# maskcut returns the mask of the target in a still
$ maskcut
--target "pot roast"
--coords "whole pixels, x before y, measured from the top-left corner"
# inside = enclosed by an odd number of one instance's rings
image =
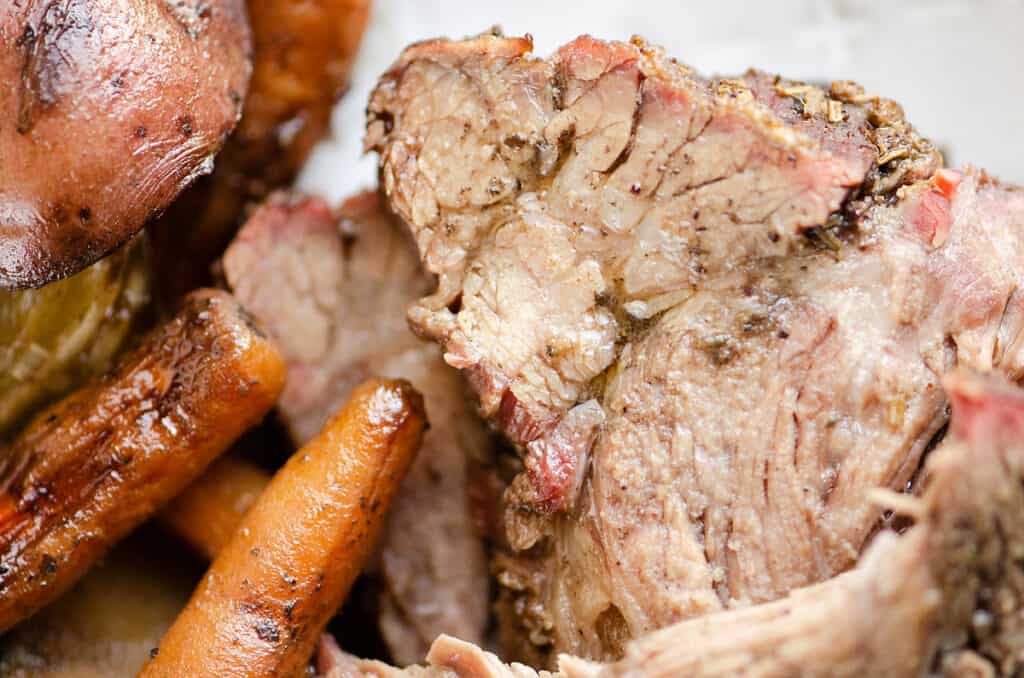
[[[1024,526],[1018,518],[1024,507],[1024,392],[1000,380],[959,373],[945,379],[953,399],[953,435],[927,460],[925,488],[919,499],[890,493],[880,499],[894,502],[915,524],[900,535],[888,529],[878,534],[854,569],[824,582],[793,591],[782,600],[684,621],[628,643],[623,660],[603,665],[564,654],[558,661],[558,673],[538,672],[519,664],[504,665],[497,657],[461,640],[443,636],[433,644],[425,666],[402,670],[348,657],[329,642],[321,647],[321,669],[328,678],[538,678],[622,678],[642,676],[649,678],[757,676],[761,678],[943,675],[950,678],[1019,675],[1023,667],[1020,649],[1024,643],[1024,571],[1020,563]]]
[[[542,664],[561,651],[596,660],[620,660],[630,639],[690,618],[776,600],[852,568],[879,527],[882,511],[868,497],[878,489],[915,490],[923,457],[947,423],[948,400],[941,381],[956,366],[1018,378],[1022,370],[1024,193],[975,169],[946,170],[939,153],[910,126],[898,105],[844,81],[822,88],[751,71],[737,78],[703,78],[639,40],[626,44],[579,37],[545,60],[531,55],[531,40],[487,35],[462,41],[436,40],[410,46],[378,84],[369,104],[366,146],[380,153],[381,189],[414,236],[424,265],[439,283],[408,312],[415,331],[443,345],[447,363],[465,372],[486,416],[521,450],[523,470],[504,493],[509,552],[497,556],[500,632],[514,656]]]

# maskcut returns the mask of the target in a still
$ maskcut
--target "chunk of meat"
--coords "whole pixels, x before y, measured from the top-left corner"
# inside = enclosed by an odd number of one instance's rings
[[[348,86],[349,76],[369,16],[370,0],[246,0],[253,37],[253,76],[242,119],[217,159],[215,173],[201,179],[150,229],[156,241],[159,291],[166,300],[174,302],[180,295],[209,281],[211,263],[220,256],[241,223],[246,205],[263,200],[272,190],[291,184],[317,143],[329,132],[331,113],[336,102]]]
[[[547,61],[529,56],[529,41],[483,37],[461,42],[435,41],[411,46],[381,80],[369,106],[367,146],[379,151],[385,196],[416,237],[423,260],[440,285],[409,312],[414,328],[445,346],[447,362],[466,371],[487,415],[521,448],[525,470],[506,492],[506,525],[514,552],[498,558],[501,635],[524,639],[517,657],[552,651],[615,660],[631,637],[686,619],[732,607],[774,600],[851,568],[878,523],[880,512],[865,499],[876,486],[902,490],[916,475],[922,454],[945,423],[947,401],[940,380],[955,364],[1021,377],[1021,235],[1024,231],[1024,193],[977,172],[940,169],[938,153],[908,125],[897,104],[869,96],[851,83],[834,83],[829,91],[752,72],[734,80],[706,81],[639,42],[629,45],[579,38]]]
[[[190,294],[178,315],[146,338],[136,350],[126,355],[109,375],[82,388],[38,414],[10,444],[0,448],[0,624],[4,631],[60,596],[112,546],[193,481],[220,454],[270,410],[284,383],[284,363],[274,347],[227,292],[203,290]]]
[[[485,37],[462,42],[434,41],[411,46],[380,82],[370,101],[367,146],[380,152],[383,186],[395,211],[411,226],[428,271],[440,276],[438,291],[415,307],[411,316],[420,331],[445,343],[449,362],[469,371],[487,415],[499,413],[512,439],[526,444],[587,393],[588,384],[614,362],[617,336],[686,296],[696,283],[751,256],[781,255],[803,245],[802,232],[823,225],[870,173],[878,154],[869,107],[826,98],[822,92],[752,72],[740,80],[703,81],[652,48],[581,38],[560,49],[550,62],[529,57],[529,40]],[[809,106],[812,93],[838,111],[838,122],[829,123]],[[806,101],[778,94],[804,90]],[[897,143],[925,145],[914,137]]]
[[[926,488],[919,499],[884,493],[913,518],[916,524],[901,535],[888,530],[876,536],[855,569],[827,581],[797,590],[782,600],[685,621],[628,643],[623,660],[603,665],[563,654],[557,675],[566,678],[758,676],[764,678],[807,677],[958,675],[1015,675],[1022,669],[1024,572],[1018,556],[1024,539],[1024,448],[1024,392],[1001,381],[960,373],[946,379],[953,400],[953,436],[928,459]],[[507,665],[478,648],[447,636],[437,639],[426,658],[428,665],[399,669],[346,656],[329,643],[323,643],[320,667],[328,678],[375,676],[382,678],[525,678],[539,675],[522,665]],[[978,673],[959,673],[969,667]]]
[[[1024,600],[1024,570],[1014,554],[1024,539],[1020,517],[1024,508],[1024,393],[1002,382],[958,374],[947,379],[953,403],[953,438],[933,454],[926,467],[927,486],[921,499],[900,498],[898,504],[913,514],[917,524],[900,537],[886,531],[875,538],[855,570],[813,587],[803,589],[778,602],[719,614],[669,627],[630,645],[622,662],[586,674],[606,678],[642,674],[650,676],[792,676],[919,676],[929,669],[956,666],[969,657],[987,667],[988,675],[1014,675],[1021,670],[1024,632],[1020,614]]]
[[[0,99],[0,276],[0,288],[37,287],[81,270],[128,240],[194,180],[212,169],[212,161],[238,120],[250,77],[250,34],[243,0],[51,0],[34,2],[4,2],[0,10],[0,78],[7,92]]]
[[[490,444],[481,423],[467,411],[463,389],[458,373],[444,365],[435,346],[417,340],[405,324],[405,305],[426,292],[430,283],[420,270],[413,245],[382,208],[375,194],[364,194],[347,201],[339,219],[318,199],[281,195],[272,198],[253,215],[224,256],[224,271],[238,298],[265,323],[289,362],[289,378],[278,407],[296,442],[306,441],[359,381],[373,374],[409,379],[423,393],[431,423],[420,454],[398,496],[382,537],[380,571],[386,586],[381,598],[381,629],[395,660],[405,663],[418,660],[438,633],[447,632],[481,643],[487,621],[488,577],[483,543],[474,528],[468,489],[472,467],[487,462]]]

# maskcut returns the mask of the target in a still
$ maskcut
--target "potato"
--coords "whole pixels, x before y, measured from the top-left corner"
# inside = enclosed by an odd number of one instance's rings
[[[62,396],[88,379],[105,373],[130,335],[149,298],[149,276],[144,245],[140,238],[73,276],[37,289],[0,291],[0,438],[11,431],[34,409]]]
[[[148,219],[160,213],[194,178],[211,170],[213,157],[236,125],[249,84],[251,43],[243,0],[64,0],[60,2],[0,2],[0,81],[6,85],[0,100],[0,287],[11,289],[37,286],[71,275],[103,257],[140,230]]]
[[[196,580],[201,574],[199,564],[180,558],[180,546],[154,532],[150,534],[133,536],[120,545],[62,598],[25,623],[0,638],[0,676],[7,678],[116,678],[134,676],[187,601]]]

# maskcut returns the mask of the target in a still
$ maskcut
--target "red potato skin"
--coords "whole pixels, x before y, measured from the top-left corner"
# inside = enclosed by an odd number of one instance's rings
[[[0,448],[0,632],[11,627],[65,592],[107,549],[190,484],[247,429],[257,423],[273,405],[284,383],[285,370],[281,357],[229,294],[218,291],[198,291],[187,298],[180,314],[150,336],[107,377],[76,392],[39,414],[6,449]]]
[[[305,669],[324,626],[340,605],[368,557],[381,528],[388,506],[419,447],[426,423],[421,396],[405,381],[371,380],[356,389],[346,405],[313,440],[296,453],[275,476],[212,565],[185,608],[140,674],[145,677],[214,676],[221,678],[299,676]]]
[[[127,241],[198,176],[211,170],[213,160],[239,119],[250,76],[250,34],[243,0],[6,0],[0,4],[0,82],[8,84],[0,101],[0,287],[11,289],[36,287],[79,271]]]

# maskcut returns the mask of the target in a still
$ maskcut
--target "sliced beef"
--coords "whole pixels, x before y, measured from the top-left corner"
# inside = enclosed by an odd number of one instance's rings
[[[525,470],[506,492],[508,537],[516,552],[498,558],[502,635],[524,639],[521,648],[572,652],[596,660],[618,658],[627,639],[681,620],[737,606],[774,600],[851,568],[878,523],[881,512],[866,499],[876,486],[903,490],[918,470],[922,453],[945,423],[947,402],[940,380],[955,364],[1021,376],[1023,191],[1000,185],[981,172],[940,169],[941,157],[909,126],[897,104],[866,95],[852,83],[834,83],[828,91],[751,71],[738,79],[705,80],[641,42],[626,45],[580,37],[547,61],[530,56],[530,41],[487,36],[459,42],[440,40],[411,46],[384,77],[370,100],[367,146],[379,151],[384,193],[417,239],[422,260],[440,284],[409,311],[414,329],[444,345],[448,363],[465,370],[486,414],[522,449]]]
[[[666,676],[866,676],[918,676],[932,671],[949,675],[969,662],[986,668],[980,675],[1017,675],[1022,670],[1024,574],[1019,554],[1024,543],[1024,459],[1024,393],[997,380],[986,381],[960,374],[946,380],[954,402],[953,437],[929,459],[927,487],[920,499],[896,501],[917,520],[915,526],[899,537],[889,531],[878,535],[854,570],[821,584],[794,592],[784,600],[686,622],[663,630],[630,645],[623,662],[584,674],[609,678],[631,675]]]
[[[470,469],[487,461],[489,444],[483,425],[467,411],[460,375],[443,364],[436,346],[418,340],[407,328],[404,313],[407,304],[430,287],[407,235],[393,223],[373,193],[358,196],[345,203],[340,219],[319,200],[280,193],[256,212],[227,251],[222,264],[229,283],[247,308],[263,321],[289,363],[289,377],[278,408],[297,444],[311,437],[358,383],[370,375],[408,378],[424,395],[431,424],[420,454],[395,503],[382,543],[380,570],[386,587],[381,599],[381,630],[396,661],[415,662],[439,633],[447,632],[482,643],[488,608],[488,573],[483,541],[475,531],[468,493]]]
[[[1020,556],[1024,540],[1024,392],[1001,381],[959,374],[947,380],[954,404],[953,435],[928,459],[926,487],[921,498],[885,494],[916,523],[901,535],[888,531],[878,534],[855,569],[819,584],[797,590],[782,600],[682,622],[629,643],[623,660],[603,665],[564,655],[557,675],[566,678],[603,678],[646,676],[650,678],[752,676],[763,678],[889,676],[895,678],[929,675],[960,676],[1017,676],[1024,667],[1020,651],[1024,644],[1024,569]],[[326,653],[323,668],[339,671],[326,676],[377,676],[383,678],[525,678],[539,675],[520,665],[509,665],[465,642],[442,636],[427,655],[428,666],[399,670],[374,662],[358,661],[335,651]]]

